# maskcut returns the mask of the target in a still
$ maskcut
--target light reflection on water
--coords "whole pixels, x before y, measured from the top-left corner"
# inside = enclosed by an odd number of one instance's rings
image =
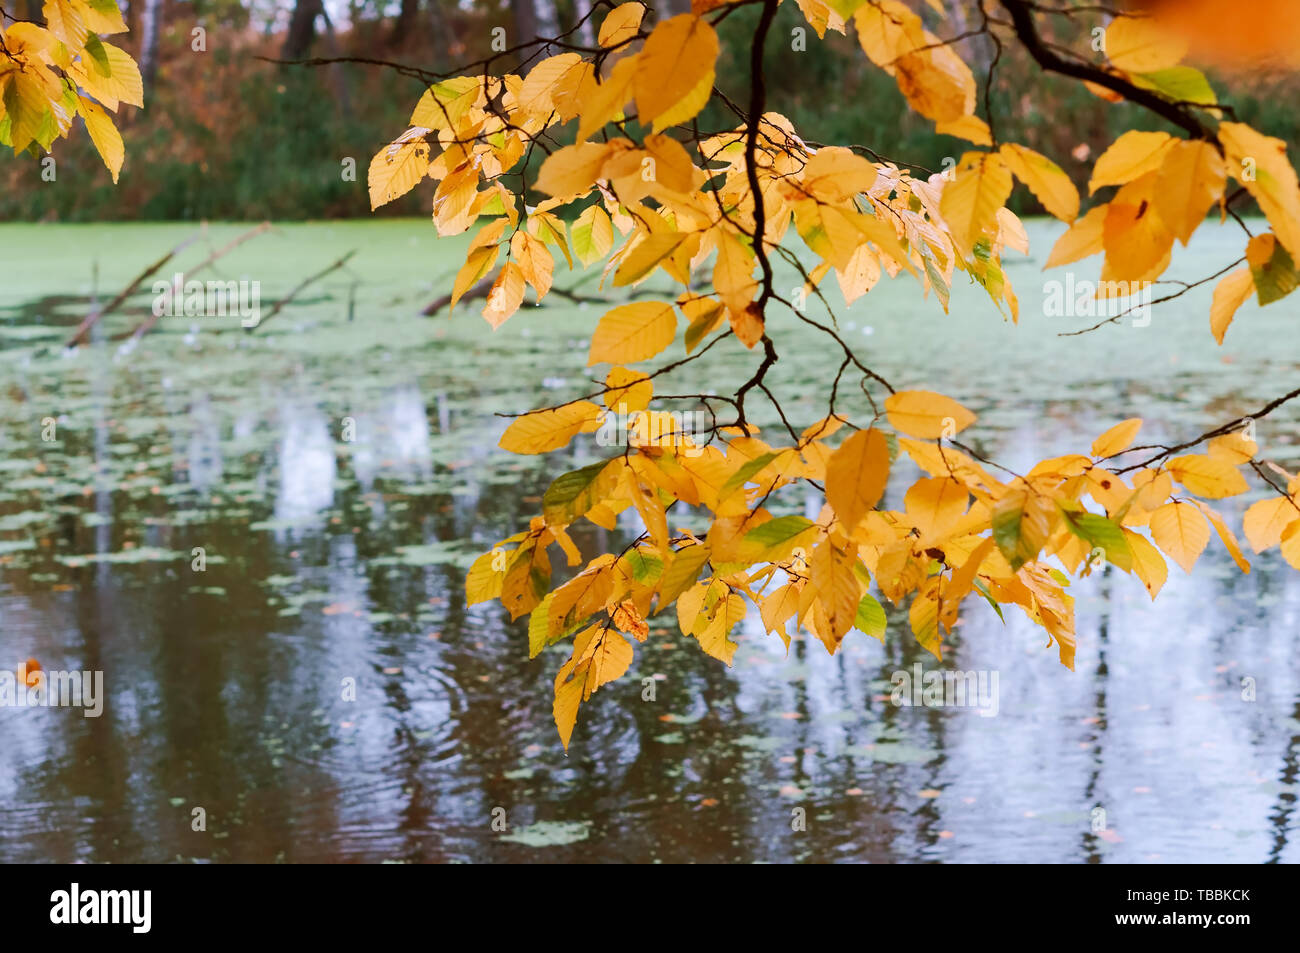
[[[585,704],[569,755],[557,743],[548,691],[562,648],[528,661],[524,622],[508,624],[497,607],[462,605],[466,559],[524,524],[549,478],[601,451],[594,444],[525,462],[496,451],[500,408],[553,402],[565,388],[543,387],[541,367],[582,388],[581,350],[538,333],[485,342],[472,314],[448,326],[407,322],[418,346],[371,339],[318,353],[293,353],[289,322],[269,343],[240,346],[157,336],[129,362],[10,360],[0,366],[0,389],[8,390],[0,520],[41,513],[0,539],[34,544],[0,555],[0,665],[35,656],[48,668],[103,669],[110,698],[99,720],[72,711],[0,709],[0,860],[475,861],[1294,861],[1300,740],[1300,671],[1296,663],[1300,584],[1275,555],[1241,578],[1215,542],[1192,578],[1176,568],[1154,607],[1137,581],[1111,571],[1077,584],[1077,671],[1062,670],[1042,633],[1008,606],[1005,627],[981,601],[968,604],[943,666],[999,672],[998,714],[896,707],[887,702],[893,671],[937,665],[914,644],[897,609],[886,646],[855,634],[835,658],[799,639],[789,651],[748,619],[730,671],[682,640],[667,612],[625,677]],[[1190,433],[1249,409],[1295,366],[1270,348],[1266,326],[1225,365],[1175,325],[1062,342],[1032,325],[1005,327],[972,297],[967,315],[871,312],[870,351],[899,383],[947,390],[980,412],[980,447],[1014,468],[1083,445],[1123,415],[1148,417],[1144,440]],[[777,365],[778,388],[809,422],[817,416],[825,353],[814,340]],[[65,415],[60,445],[43,448],[31,421],[50,411]],[[1260,441],[1285,463],[1297,428],[1280,420]],[[701,368],[699,380],[720,381],[750,365],[740,352]],[[621,542],[591,526],[574,534],[587,555]],[[1036,271],[1013,271],[1028,315]],[[158,559],[103,561],[84,557],[154,551]],[[207,810],[207,833],[189,829],[194,806]],[[194,546],[209,556],[205,574],[189,571]],[[1242,678],[1257,680],[1257,701],[1241,700]],[[492,830],[493,809],[504,807],[510,832]],[[358,701],[342,700],[342,679],[356,678]],[[642,701],[642,678],[655,678],[656,701]],[[796,808],[806,810],[806,831],[791,831]],[[1204,301],[1188,303],[1201,333]]]

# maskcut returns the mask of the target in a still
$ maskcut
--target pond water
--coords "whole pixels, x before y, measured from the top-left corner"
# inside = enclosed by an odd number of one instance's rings
[[[897,608],[884,645],[855,632],[835,658],[799,638],[789,649],[747,623],[731,670],[702,654],[663,616],[624,677],[585,704],[567,756],[551,721],[551,679],[567,652],[557,646],[528,661],[525,618],[512,625],[497,605],[463,606],[463,575],[472,558],[527,523],[551,477],[602,454],[591,436],[549,457],[514,458],[495,447],[506,422],[493,414],[576,397],[589,381],[581,341],[602,310],[556,301],[522,311],[492,334],[473,307],[427,319],[418,310],[448,287],[466,243],[439,239],[426,221],[281,226],[221,260],[210,278],[258,280],[267,303],[352,249],[357,255],[251,334],[232,319],[167,317],[128,354],[113,340],[147,314],[148,293],[99,329],[93,344],[69,358],[58,344],[86,313],[194,230],[184,225],[0,226],[0,669],[34,656],[47,669],[104,672],[102,716],[65,708],[0,708],[0,861],[114,861],[1297,862],[1300,836],[1300,579],[1272,552],[1241,576],[1215,541],[1192,577],[1176,568],[1154,606],[1136,579],[1111,571],[1077,583],[1077,671],[1063,669],[1040,631],[1008,607],[1005,625],[983,601],[968,602],[941,666],[915,645]],[[894,386],[941,389],[979,413],[970,441],[1011,468],[1081,446],[1124,416],[1145,417],[1144,439],[1183,439],[1254,409],[1295,385],[1297,303],[1244,307],[1221,349],[1208,334],[1208,286],[1157,309],[1147,327],[1126,320],[1081,337],[1057,336],[1093,321],[1045,316],[1042,264],[1057,229],[1031,222],[1034,255],[1008,265],[1023,308],[1019,326],[1004,321],[980,291],[955,287],[950,316],[901,276],[847,309],[831,285],[844,334]],[[783,315],[772,320],[782,357],[769,376],[797,427],[820,418],[838,360],[824,342]],[[997,713],[891,705],[891,674],[917,666],[998,673]],[[718,389],[745,378],[757,360],[732,340],[677,374],[678,392]],[[1191,281],[1241,255],[1239,233],[1207,227],[1170,272]],[[1258,426],[1261,454],[1295,470],[1300,464],[1300,417],[1288,406]],[[215,225],[176,259],[192,266],[245,228]],[[627,538],[632,525],[575,534],[587,556]],[[1254,495],[1223,507],[1234,524]],[[751,401],[765,428],[776,422],[770,409]],[[356,701],[343,700],[345,678],[356,679]],[[193,548],[206,552],[206,570],[192,569]]]

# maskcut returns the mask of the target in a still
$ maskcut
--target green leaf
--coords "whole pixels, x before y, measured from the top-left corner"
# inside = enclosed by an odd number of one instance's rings
[[[675,602],[679,596],[690,588],[698,579],[700,571],[709,558],[709,546],[702,544],[696,544],[679,549],[665,572],[659,594],[659,600],[655,610],[656,614]]]
[[[1275,241],[1273,253],[1269,260],[1258,267],[1252,262],[1250,268],[1257,294],[1258,303],[1262,306],[1285,297],[1295,290],[1298,280],[1294,263],[1290,255],[1280,242]]]
[[[603,460],[557,477],[545,492],[542,502],[544,517],[548,525],[568,525],[586,513],[616,489],[619,477],[618,468],[609,466],[614,460]]]
[[[623,556],[623,560],[632,576],[639,583],[649,585],[660,578],[664,569],[664,562],[647,550],[635,549]]]
[[[878,639],[883,642],[887,623],[886,615],[882,606],[870,593],[865,593],[859,603],[854,623],[854,627],[868,635]]]
[[[815,525],[803,516],[792,515],[775,518],[747,532],[743,539],[746,555],[752,554],[752,561],[778,561],[785,558],[795,547],[800,536]]]
[[[548,643],[549,627],[549,609],[553,599],[554,593],[549,593],[530,614],[528,630],[529,640],[529,658],[535,658]]]
[[[1131,77],[1135,85],[1155,92],[1177,102],[1186,102],[1201,105],[1213,105],[1217,103],[1217,97],[1205,76],[1201,71],[1189,66],[1176,66],[1167,69],[1146,73],[1136,74]]]
[[[779,455],[775,453],[765,453],[751,460],[740,467],[723,485],[719,491],[719,501],[727,499],[759,473]]]
[[[101,41],[97,35],[90,33],[85,45],[85,52],[93,62],[98,72],[105,77],[111,76],[111,65]]]
[[[1082,512],[1072,512],[1062,509],[1062,513],[1068,527],[1072,533],[1089,544],[1092,549],[1101,549],[1105,554],[1106,560],[1126,572],[1132,570],[1132,553],[1119,525],[1106,517],[1098,514]]]
[[[982,581],[977,578],[973,581],[973,586],[978,592],[994,610],[997,614],[1000,620],[1005,624],[1005,618],[999,603],[993,598],[986,586]]]

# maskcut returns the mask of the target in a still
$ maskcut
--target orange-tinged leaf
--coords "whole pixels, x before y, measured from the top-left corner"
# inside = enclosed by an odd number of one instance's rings
[[[752,350],[761,339],[765,329],[764,317],[756,302],[750,302],[740,314],[728,310],[728,316],[733,331],[744,346]]]
[[[598,36],[598,42],[603,47],[610,47],[618,45],[635,37],[639,29],[646,9],[644,5],[638,2],[627,2],[619,5],[609,12],[601,24]]]
[[[1115,294],[1132,293],[1131,283],[1149,280],[1153,271],[1161,271],[1168,262],[1174,239],[1173,232],[1160,216],[1154,205],[1156,173],[1149,173],[1122,188],[1108,205],[1103,228],[1103,240],[1106,252],[1106,260],[1102,272],[1103,285],[1108,281],[1116,284]]]
[[[671,344],[676,334],[677,318],[672,303],[647,301],[621,305],[606,313],[599,321],[591,339],[588,366],[599,363],[624,364],[646,360],[658,354]]]
[[[553,718],[566,753],[575,726],[578,710],[583,698],[584,690],[584,678],[574,678],[556,687],[553,705]]]
[[[618,61],[614,66],[609,76],[599,83],[581,106],[581,115],[577,137],[577,142],[582,142],[608,123],[621,117],[625,106],[633,95],[633,81],[637,68],[638,57],[630,56]]]
[[[1143,423],[1142,418],[1128,418],[1110,428],[1094,441],[1091,448],[1092,456],[1098,458],[1106,458],[1117,454],[1127,449],[1133,442]]]
[[[825,484],[826,498],[847,532],[851,533],[867,512],[873,509],[882,496],[888,479],[890,462],[888,444],[884,434],[874,429],[856,431],[832,454],[827,465]]]
[[[525,281],[523,272],[515,262],[507,262],[488,293],[487,302],[482,315],[495,330],[517,311],[523,300]]]
[[[857,559],[856,551],[842,549],[828,538],[819,543],[814,549],[809,562],[809,580],[801,597],[801,607],[813,599],[819,602],[830,630],[820,633],[827,650],[833,654],[846,634],[853,628],[864,585],[854,569]]]
[[[551,288],[554,265],[554,258],[543,243],[523,230],[514,232],[511,243],[511,258],[518,265],[526,282],[534,287],[539,302]]]
[[[950,437],[963,430],[976,420],[976,416],[956,401],[935,392],[915,390],[898,392],[889,396],[885,402],[886,415],[891,425],[896,429],[910,436],[926,439]]]
[[[755,259],[752,251],[728,232],[723,232],[719,238],[718,254],[713,273],[714,288],[728,309],[734,313],[743,312],[756,295],[758,283],[753,277]]]
[[[907,519],[917,530],[922,545],[940,540],[953,529],[964,513],[969,497],[969,492],[965,486],[956,480],[948,477],[935,477],[918,480],[905,494],[904,505]]]
[[[712,26],[702,18],[689,14],[682,14],[659,23],[650,34],[637,58],[636,72],[632,83],[639,121],[646,125],[688,98],[700,83],[707,81],[711,84],[719,48],[718,38]],[[686,116],[676,119],[680,122],[692,117]]]
[[[1161,217],[1185,246],[1204,219],[1211,206],[1223,196],[1226,174],[1223,158],[1212,142],[1198,141],[1175,141],[1167,152],[1157,174],[1154,202]]]
[[[1117,16],[1110,23],[1105,32],[1105,51],[1111,63],[1123,70],[1138,73],[1154,72],[1174,66],[1187,54],[1188,42],[1154,17]]]
[[[1076,220],[1073,224],[1055,243],[1044,268],[1050,268],[1074,262],[1104,251],[1104,225],[1107,215],[1108,205],[1103,204],[1090,209],[1083,217]]]
[[[1225,334],[1237,311],[1254,290],[1254,281],[1250,270],[1247,266],[1233,271],[1220,280],[1215,287],[1210,312],[1210,324],[1212,333],[1218,344],[1222,345]]]
[[[1210,539],[1210,528],[1201,512],[1190,503],[1172,502],[1162,505],[1151,513],[1150,528],[1155,544],[1178,563],[1189,574]]]

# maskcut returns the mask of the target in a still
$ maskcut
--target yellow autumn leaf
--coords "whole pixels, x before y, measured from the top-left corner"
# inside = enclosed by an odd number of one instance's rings
[[[855,432],[832,454],[827,465],[825,483],[826,498],[847,532],[851,533],[864,516],[875,506],[883,494],[888,479],[890,462],[888,444],[884,434],[874,428]]]
[[[1300,508],[1292,499],[1285,497],[1277,497],[1256,502],[1246,509],[1243,519],[1243,531],[1254,552],[1260,553],[1280,543],[1283,532],[1290,524],[1300,518]]]
[[[420,136],[423,131],[417,127],[410,130],[400,138],[381,149],[373,158],[369,166],[368,179],[369,198],[372,210],[392,201],[413,189],[427,174],[429,166],[429,145]]]
[[[504,432],[498,444],[501,448],[516,454],[535,454],[547,452],[564,447],[577,433],[590,432],[598,426],[602,412],[599,406],[589,401],[581,400],[552,409],[535,411],[516,418]]]
[[[1122,185],[1132,181],[1149,172],[1158,169],[1164,160],[1166,154],[1176,141],[1166,133],[1131,130],[1120,136],[1096,161],[1089,184],[1089,194],[1095,193],[1097,189],[1107,185]]]
[[[122,137],[105,111],[92,101],[78,94],[79,110],[83,118],[92,141],[112,176],[113,182],[117,183],[125,155]]]
[[[649,125],[657,118],[690,97],[700,83],[707,81],[711,85],[719,49],[718,38],[712,26],[702,18],[689,14],[682,14],[659,23],[650,34],[638,56],[633,88],[638,118],[643,125]],[[677,117],[678,123],[692,116]]]
[[[1098,458],[1106,458],[1117,454],[1125,450],[1131,445],[1143,423],[1142,418],[1128,418],[1110,428],[1095,440],[1090,448],[1092,456]]]
[[[587,266],[604,257],[610,251],[613,241],[613,227],[608,214],[598,205],[591,205],[580,214],[571,227],[572,240],[575,254],[583,265]]]
[[[621,305],[606,313],[599,321],[592,337],[587,362],[589,366],[599,363],[624,364],[650,359],[665,349],[675,337],[677,321],[675,309],[671,303],[647,301]]]
[[[1286,155],[1286,144],[1282,140],[1262,135],[1247,125],[1233,122],[1224,122],[1219,125],[1218,136],[1226,151],[1228,172],[1240,181],[1258,203],[1277,236],[1294,260],[1300,260],[1300,186],[1295,172]]]
[[[1153,601],[1166,581],[1168,573],[1167,565],[1157,549],[1144,536],[1127,529],[1122,529],[1123,535],[1128,544],[1132,559],[1133,570],[1143,583]]]
[[[1211,439],[1207,445],[1207,453],[1214,457],[1223,459],[1234,465],[1238,465],[1247,463],[1254,458],[1258,451],[1258,445],[1254,440],[1248,439],[1242,432],[1234,432]]]
[[[1248,491],[1249,487],[1239,470],[1225,459],[1204,454],[1189,454],[1170,459],[1166,467],[1176,481],[1198,496],[1214,499],[1238,495]]]
[[[613,367],[607,375],[605,382],[606,391],[602,399],[608,408],[629,414],[645,409],[653,395],[653,382],[646,374],[621,367]]]
[[[976,145],[989,147],[993,146],[991,132],[987,123],[976,115],[964,115],[956,119],[946,122],[937,123],[935,129],[936,133],[964,139]]]
[[[633,96],[633,82],[637,70],[638,56],[628,56],[615,63],[610,75],[598,84],[581,106],[577,141],[581,143],[610,122],[621,118],[624,107]]]
[[[564,200],[568,200],[592,190],[609,153],[609,146],[604,143],[592,143],[582,142],[555,151],[546,158],[538,172],[535,187],[540,191]]]
[[[98,60],[83,58],[70,64],[66,69],[67,74],[105,107],[115,111],[122,102],[138,106],[143,106],[143,81],[137,64],[128,53],[108,42],[101,41],[102,56]],[[107,62],[109,68],[106,76],[101,70],[102,62]]]
[[[668,230],[642,236],[630,250],[620,263],[613,282],[617,288],[640,281],[653,272],[656,267],[673,253],[687,237],[684,233]]]
[[[877,178],[877,168],[866,159],[849,149],[841,147],[825,147],[816,151],[806,163],[802,172],[802,187],[805,192],[827,202],[840,202],[853,196],[868,191]]]
[[[986,233],[997,228],[997,210],[1005,205],[1013,186],[1011,173],[1004,159],[997,153],[966,153],[956,168],[954,179],[945,185],[940,202],[940,213],[948,225],[959,250],[966,256],[971,255],[974,247]]]
[[[1066,173],[1055,163],[1038,153],[1021,145],[1009,143],[1001,146],[999,152],[1016,178],[1026,185],[1051,215],[1067,223],[1074,222],[1078,216],[1080,201],[1077,190]]]
[[[1179,502],[1169,502],[1156,509],[1151,515],[1149,524],[1153,539],[1157,546],[1177,562],[1189,574],[1210,539],[1210,528],[1205,518],[1196,507],[1189,503]]]
[[[1239,542],[1220,514],[1199,500],[1192,501],[1201,511],[1212,526],[1234,562],[1243,573],[1249,573],[1252,568],[1242,552]]]
[[[86,24],[85,7],[74,0],[45,0],[42,11],[49,31],[71,49],[76,50],[83,48],[88,36],[88,29]]]
[[[1292,568],[1300,569],[1300,518],[1291,522],[1283,532],[1280,540],[1281,552],[1285,560]]]
[[[898,392],[890,395],[885,402],[885,409],[888,420],[894,428],[913,437],[931,439],[951,437],[963,430],[976,420],[976,415],[954,400],[935,392],[915,390]]]

